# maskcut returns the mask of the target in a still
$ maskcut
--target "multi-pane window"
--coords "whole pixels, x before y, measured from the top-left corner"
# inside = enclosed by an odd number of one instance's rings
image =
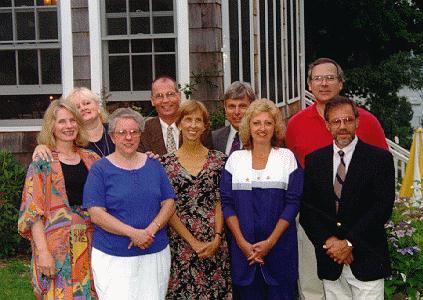
[[[39,85],[61,84],[60,49],[58,31],[57,5],[52,5],[52,1],[40,0],[2,0],[0,3],[0,61],[3,65],[0,69],[0,85],[12,85],[16,86],[25,85]]]
[[[58,28],[58,17],[56,1],[52,0],[0,0],[0,102],[4,108],[0,115],[0,119],[13,118],[40,118],[49,103],[49,99],[58,97],[62,92],[61,79],[61,67],[60,48]]]
[[[105,16],[103,20],[103,31],[102,35],[104,59],[103,67],[104,73],[104,85],[111,93],[112,100],[147,100],[152,80],[159,75],[168,75],[176,78],[176,32],[174,0],[103,0],[102,8]]]
[[[258,96],[269,98],[280,104],[299,100],[304,90],[303,48],[302,25],[302,9],[300,0],[251,0],[245,1],[235,0],[230,2],[221,9],[228,9],[228,20],[222,24],[227,24],[230,44],[230,73],[225,71],[225,76],[231,76],[230,81],[240,80],[251,82],[255,89]]]

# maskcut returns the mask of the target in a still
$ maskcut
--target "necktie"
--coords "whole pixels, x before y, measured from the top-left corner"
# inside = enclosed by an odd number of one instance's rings
[[[176,151],[176,145],[173,133],[173,127],[169,126],[168,125],[167,132],[167,139],[166,144],[167,152],[170,153]]]
[[[345,180],[346,174],[346,168],[345,163],[343,158],[345,153],[341,150],[338,153],[340,157],[340,162],[338,166],[336,175],[334,183],[334,191],[338,199],[337,198],[336,205],[336,210],[338,213],[339,204],[339,200],[341,197],[342,188]]]
[[[236,133],[233,140],[229,155],[234,151],[238,150],[240,149],[240,145],[239,134],[237,131]]]

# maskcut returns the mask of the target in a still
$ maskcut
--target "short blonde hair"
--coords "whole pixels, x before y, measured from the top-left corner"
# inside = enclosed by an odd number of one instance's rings
[[[206,134],[207,135],[211,125],[210,123],[209,114],[207,109],[203,103],[197,100],[186,100],[184,101],[183,101],[178,111],[178,115],[176,120],[175,123],[178,128],[182,120],[185,116],[197,111],[199,111],[200,112],[202,116],[205,129],[202,135],[201,136],[201,140],[204,146],[205,138]]]
[[[66,98],[69,101],[74,103],[74,99],[78,97],[89,99],[94,101],[98,104],[100,112],[99,113],[100,119],[102,123],[106,123],[108,119],[108,114],[104,107],[103,106],[100,97],[99,97],[89,89],[85,87],[76,87],[70,92]]]
[[[54,129],[57,113],[61,108],[65,109],[71,113],[75,119],[77,123],[78,127],[78,132],[74,144],[77,146],[86,146],[89,141],[87,132],[83,124],[83,121],[75,105],[71,102],[62,98],[60,98],[51,102],[44,114],[42,128],[37,138],[38,144],[42,144],[53,150],[56,148],[56,138],[54,135]]]
[[[269,113],[272,117],[275,123],[274,132],[271,141],[271,145],[274,147],[279,147],[284,144],[285,130],[285,126],[282,117],[281,113],[277,107],[274,102],[267,99],[260,99],[252,102],[242,118],[239,128],[239,133],[242,144],[245,149],[253,149],[253,143],[250,130],[250,120],[256,115],[260,113],[265,112]]]

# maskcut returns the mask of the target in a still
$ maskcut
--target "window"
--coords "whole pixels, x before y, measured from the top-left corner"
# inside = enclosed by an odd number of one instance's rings
[[[102,9],[103,17],[102,40],[103,58],[104,88],[110,92],[111,96],[109,100],[115,101],[130,100],[148,100],[150,96],[150,86],[153,79],[159,75],[168,75],[176,78],[176,71],[177,57],[175,9],[174,0],[103,0]]]
[[[10,104],[35,102],[27,106],[33,106],[38,108],[43,106],[50,95],[61,94],[61,68],[60,49],[58,29],[58,19],[56,1],[46,0],[2,0],[0,4],[0,61],[3,65],[0,69],[0,98]],[[11,113],[6,116],[2,115],[2,118],[20,118],[22,114],[15,114]],[[28,95],[38,95],[40,94],[47,95],[40,97],[31,97]],[[37,117],[39,114],[29,114]]]
[[[303,26],[302,21],[303,17],[302,0],[251,0],[247,1],[235,0],[237,1],[222,2],[223,30],[228,39],[223,39],[225,44],[229,42],[230,46],[224,44],[224,56],[230,56],[230,63],[224,64],[225,72],[225,82],[226,87],[232,81],[238,80],[251,82],[256,91],[257,96],[271,99],[280,105],[293,102],[302,98],[305,85],[304,78],[303,59],[304,47]]]

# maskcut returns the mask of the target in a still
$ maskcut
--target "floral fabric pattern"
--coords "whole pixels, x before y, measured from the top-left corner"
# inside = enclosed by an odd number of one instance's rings
[[[214,239],[215,217],[215,208],[217,201],[220,201],[219,188],[220,174],[225,162],[225,155],[218,151],[210,150],[205,165],[197,176],[190,175],[178,161],[174,153],[168,154],[161,159],[177,196],[176,205],[176,211],[181,221],[194,236],[198,240],[205,242]],[[226,299],[231,298],[231,285],[228,246],[225,235],[222,237],[220,246],[213,257],[206,259],[200,259],[190,245],[177,234],[171,227],[169,231],[171,253],[172,257],[171,270],[167,299]]]
[[[22,236],[31,240],[32,248],[31,273],[35,296],[39,299],[57,300],[62,299],[96,299],[90,266],[91,244],[93,229],[88,213],[77,206],[70,206],[66,192],[64,177],[57,153],[53,152],[53,162],[37,161],[30,164],[25,181],[22,197],[22,201],[19,214],[18,227],[19,232]],[[31,227],[37,220],[42,220],[49,250],[55,259],[57,274],[52,280],[39,273],[37,267],[37,260],[38,254],[32,240]],[[94,152],[78,148],[78,153],[88,170],[99,157]]]

